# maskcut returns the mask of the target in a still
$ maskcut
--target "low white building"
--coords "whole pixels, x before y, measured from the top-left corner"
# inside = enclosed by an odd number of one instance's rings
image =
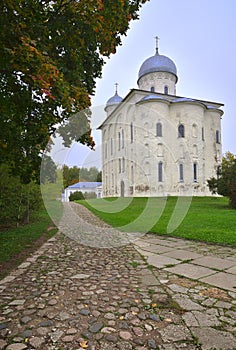
[[[132,89],[123,100],[117,93],[107,101],[106,107],[107,117],[100,127],[102,134],[102,160],[103,196],[140,196],[193,195],[202,196],[211,195],[207,185],[207,179],[216,175],[217,169],[220,165],[222,156],[221,131],[222,103],[200,100],[176,95],[176,86],[178,79],[177,70],[173,61],[166,56],[159,54],[157,46],[155,55],[144,61],[140,68],[138,75],[138,89]]]
[[[69,202],[69,198],[72,193],[78,192],[82,192],[83,194],[88,193],[96,193],[97,198],[102,198],[102,182],[79,182],[70,186],[65,189],[63,199],[65,202]]]

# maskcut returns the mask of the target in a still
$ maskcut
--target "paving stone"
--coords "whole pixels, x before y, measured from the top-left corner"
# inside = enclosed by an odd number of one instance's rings
[[[7,284],[5,283],[12,282],[15,278],[15,276],[10,275],[8,276],[7,276],[1,280],[0,281],[0,285],[3,284]]]
[[[225,271],[225,272],[230,273],[236,275],[236,263],[235,261],[235,266],[232,267],[226,270]]]
[[[121,339],[128,341],[126,340],[131,340],[132,338],[132,334],[130,332],[126,331],[120,331],[119,334],[120,338],[123,338]]]
[[[166,328],[158,330],[161,335],[164,342],[173,342],[185,340],[191,340],[192,338],[191,334],[187,327],[185,327],[181,325],[168,325]]]
[[[90,310],[88,309],[82,309],[82,311],[81,309],[79,313],[84,316],[86,316],[90,315]]]
[[[183,319],[184,319],[187,326],[190,327],[214,327],[219,326],[222,324],[221,323],[216,316],[207,314],[202,312],[196,311],[191,311],[193,312],[188,312],[183,315]]]
[[[91,276],[88,274],[77,274],[71,277],[69,278],[74,279],[87,279]]]
[[[181,263],[181,261],[176,259],[172,258],[162,255],[153,254],[148,257],[147,261],[149,264],[158,268],[162,268],[169,265],[176,265]]]
[[[25,301],[25,299],[21,299],[17,300],[14,300],[8,305],[13,306],[19,306],[24,305]]]
[[[235,262],[229,260],[223,259],[217,257],[209,256],[205,256],[197,259],[194,259],[191,263],[207,267],[216,269],[223,270],[231,267],[235,265]]]
[[[235,292],[236,288],[236,276],[222,272],[221,272],[214,274],[214,276],[203,277],[199,279],[202,281],[202,282],[210,284],[214,284],[213,285],[223,289],[228,290]]]
[[[45,343],[45,340],[42,338],[37,337],[33,337],[29,339],[29,343],[32,347],[33,345],[33,348],[37,349],[41,347],[41,345]]]
[[[228,332],[219,331],[212,328],[203,328],[199,327],[197,328],[191,328],[192,333],[193,332],[194,336],[198,338],[201,345],[201,349],[204,350],[216,349],[227,350],[231,349],[231,350],[235,349],[236,339],[233,335]]]
[[[96,323],[94,323],[94,324],[90,326],[89,331],[93,333],[96,333],[100,331],[104,326],[104,324],[100,322]]]
[[[53,326],[53,321],[49,320],[41,322],[40,322],[38,326],[41,327],[48,327]]]
[[[62,336],[63,336],[64,332],[60,330],[57,330],[52,333],[50,333],[50,337],[55,344]],[[48,333],[47,331],[46,335]]]
[[[192,301],[189,297],[185,296],[184,297],[181,293],[180,295],[173,296],[173,300],[178,303],[180,307],[184,310],[188,310],[186,311],[193,310],[204,310],[204,309],[201,305],[197,303]]]
[[[170,258],[178,259],[183,261],[187,260],[191,260],[196,259],[201,257],[203,256],[197,253],[186,250],[177,249],[163,254],[165,256],[172,257]]]
[[[7,346],[6,350],[22,350],[27,349],[27,345],[26,345],[22,343],[14,343],[16,344],[12,344],[8,346]]]
[[[151,349],[158,349],[157,345],[154,339],[148,339],[148,343],[147,341],[148,345],[148,347]]]
[[[191,263],[192,264],[183,263],[185,264],[180,264],[176,266],[169,268],[165,268],[166,271],[179,275],[194,279],[199,279],[209,275],[215,275],[216,273],[217,272],[213,270],[208,268],[194,265]],[[214,276],[211,276],[211,278],[214,278]]]
[[[0,339],[0,350],[2,350],[6,348],[7,344],[8,343],[4,340]]]

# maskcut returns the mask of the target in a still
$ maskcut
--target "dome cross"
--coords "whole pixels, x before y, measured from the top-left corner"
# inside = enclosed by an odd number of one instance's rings
[[[158,41],[161,39],[157,36],[155,37],[156,43],[156,54],[159,54],[158,49]]]

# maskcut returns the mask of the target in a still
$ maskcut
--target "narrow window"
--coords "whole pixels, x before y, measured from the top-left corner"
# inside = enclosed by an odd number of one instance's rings
[[[184,181],[184,177],[183,164],[180,164],[179,167],[179,174],[180,182],[183,182]]]
[[[195,125],[194,123],[192,126],[192,135],[193,137],[197,137],[198,132],[197,127],[196,123]]]
[[[205,139],[204,131],[204,127],[202,127],[202,141],[206,140]]]
[[[113,139],[111,137],[110,143],[111,151],[111,155],[113,155]]]
[[[216,143],[220,143],[220,135],[219,130],[216,130]]]
[[[185,136],[185,129],[183,124],[180,124],[178,127],[178,137],[180,138],[184,138]]]
[[[164,94],[168,94],[168,86],[165,86],[164,89]]]
[[[122,148],[124,148],[124,129],[122,129]]]
[[[134,132],[133,123],[131,123],[130,126],[130,133],[131,143],[133,143],[134,139]]]
[[[197,163],[194,163],[193,166],[193,181],[196,182],[197,182]]]
[[[121,135],[119,131],[118,133],[118,150],[120,150],[121,144]]]
[[[134,168],[132,164],[131,169],[131,182],[133,185],[134,181]]]
[[[108,150],[108,146],[106,142],[105,144],[105,158],[107,158]]]
[[[121,159],[119,157],[119,173],[121,173]]]
[[[123,156],[122,161],[122,171],[125,172],[125,159]]]
[[[153,85],[150,90],[151,92],[155,92],[155,89]]]
[[[163,180],[163,164],[164,163],[160,162],[158,164],[158,182],[162,182]]]
[[[162,137],[162,125],[159,121],[156,125],[156,136]]]

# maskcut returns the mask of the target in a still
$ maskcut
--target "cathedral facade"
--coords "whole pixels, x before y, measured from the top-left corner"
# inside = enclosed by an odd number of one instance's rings
[[[138,89],[133,89],[122,99],[117,92],[107,101],[105,109],[107,117],[100,127],[102,134],[102,159],[103,197],[136,196],[202,196],[211,195],[207,185],[207,179],[216,176],[217,170],[221,163],[222,154],[221,135],[221,118],[224,112],[220,109],[224,104],[185,97],[176,96],[176,86],[178,79],[176,64],[168,56],[160,55],[157,46],[155,54],[144,61],[140,68],[138,75]]]

